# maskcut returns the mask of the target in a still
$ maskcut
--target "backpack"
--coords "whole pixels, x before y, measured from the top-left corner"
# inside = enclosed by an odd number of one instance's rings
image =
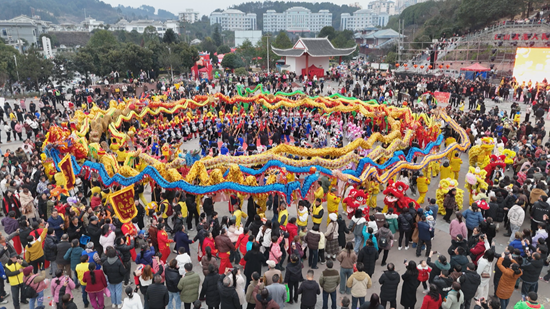
[[[36,276],[31,276],[25,280],[23,285],[22,288],[22,296],[28,299],[36,298],[38,295],[37,291],[31,286],[29,284],[29,279],[33,278],[31,281],[35,279],[34,278],[36,278]]]
[[[168,203],[168,204],[167,208],[168,207],[166,211],[166,215],[169,217],[173,215],[174,213],[173,208],[171,203]]]
[[[379,246],[377,247],[382,248],[386,248],[386,247],[388,244],[388,239],[387,235],[383,235],[379,234],[380,238],[378,240],[378,244]]]

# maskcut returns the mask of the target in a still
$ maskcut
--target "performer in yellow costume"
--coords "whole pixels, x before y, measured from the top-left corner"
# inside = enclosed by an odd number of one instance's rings
[[[430,179],[426,177],[423,173],[420,173],[420,175],[417,179],[417,186],[419,194],[419,197],[417,201],[419,204],[423,204],[425,199],[426,194],[428,191],[428,186],[430,183]]]
[[[368,188],[368,196],[367,203],[368,207],[372,208],[376,208],[377,206],[377,199],[376,201],[377,196],[380,192],[380,185],[377,181],[373,180],[369,180],[367,184]]]
[[[462,160],[463,159],[459,158],[459,153],[455,153],[454,157],[451,160],[451,164],[450,162],[452,173],[453,171],[453,179],[458,180],[458,177],[460,170],[462,162]]]
[[[452,170],[450,166],[449,162],[444,162],[441,167],[440,170],[440,180],[446,179],[448,178],[452,178]]]
[[[338,214],[338,210],[341,199],[341,197],[337,196],[336,191],[337,191],[336,187],[331,187],[330,191],[327,195],[327,208],[329,215],[332,213]],[[327,226],[330,222],[330,217],[329,219],[327,215]]]

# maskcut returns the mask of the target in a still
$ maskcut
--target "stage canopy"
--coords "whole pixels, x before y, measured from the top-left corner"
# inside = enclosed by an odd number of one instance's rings
[[[461,71],[465,71],[482,72],[486,72],[491,70],[488,68],[486,68],[481,65],[477,63],[470,66],[463,68],[461,68]]]

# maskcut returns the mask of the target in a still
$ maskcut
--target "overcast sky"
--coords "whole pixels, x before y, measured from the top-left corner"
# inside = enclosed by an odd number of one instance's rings
[[[102,0],[105,2],[110,4],[115,7],[120,4],[126,6],[138,7],[145,4],[155,7],[157,9],[163,9],[171,12],[177,15],[178,12],[182,12],[189,8],[199,12],[200,16],[205,15],[209,16],[211,12],[218,8],[225,9],[232,5],[250,1],[248,0],[213,0],[193,1],[187,0],[183,1],[163,0],[157,0],[153,1],[149,0]],[[358,2],[354,0],[333,0],[329,2],[341,5],[344,4],[352,4]],[[360,1],[361,5],[364,6],[371,1]],[[303,0],[309,2],[318,2],[320,1],[315,1]]]

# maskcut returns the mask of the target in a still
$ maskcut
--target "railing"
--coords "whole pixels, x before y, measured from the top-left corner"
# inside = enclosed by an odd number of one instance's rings
[[[482,35],[495,32],[500,30],[512,28],[535,28],[546,27],[550,28],[550,23],[546,22],[532,21],[527,22],[515,21],[508,21],[503,24],[495,25],[486,28],[480,31],[466,35],[461,39],[464,41],[469,41],[474,39]]]

